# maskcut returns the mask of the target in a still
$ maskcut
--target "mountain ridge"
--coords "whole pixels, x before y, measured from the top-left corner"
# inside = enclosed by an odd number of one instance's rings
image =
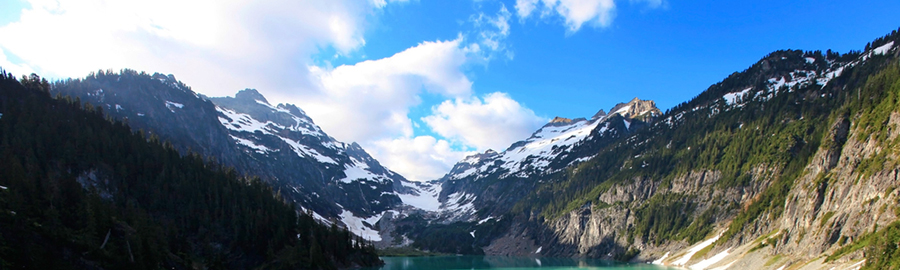
[[[174,115],[180,124],[151,131],[171,138],[192,138],[175,144],[182,148],[221,146],[222,161],[245,170],[261,166],[275,153],[294,160],[298,175],[284,178],[268,176],[295,197],[295,202],[315,209],[323,222],[341,222],[355,232],[378,241],[380,246],[407,246],[448,253],[508,255],[579,256],[649,262],[679,266],[772,268],[809,263],[820,266],[856,262],[864,256],[871,266],[886,259],[862,254],[857,240],[890,232],[871,228],[894,228],[897,191],[895,140],[900,113],[895,108],[900,36],[895,31],[860,50],[843,54],[781,50],[770,53],[743,71],[734,73],[692,98],[663,113],[650,101],[636,99],[615,105],[608,114],[603,109],[589,119],[555,118],[529,136],[500,152],[490,150],[465,157],[439,180],[412,183],[383,167],[356,144],[336,143],[309,120],[304,126],[297,106],[272,106],[257,90],[244,90],[233,97],[244,101],[231,104],[229,98],[209,98],[198,95],[170,76],[140,74],[161,83],[160,94],[144,96],[153,106],[119,104],[111,78],[81,89],[79,98],[104,104],[111,114],[128,113],[129,120],[147,128],[160,123],[137,119]],[[777,252],[788,252],[797,258],[761,266],[756,261]],[[841,206],[837,194],[851,194],[846,200],[878,208]],[[188,109],[208,118],[202,123],[180,116]],[[202,125],[207,135],[178,130]],[[816,256],[830,252],[836,259],[824,262]],[[222,154],[229,151],[242,154],[241,159]],[[859,180],[874,188],[857,187]],[[84,82],[68,82],[73,88]]]
[[[367,225],[350,226],[346,224],[379,215],[387,210],[400,207],[403,203],[397,195],[412,192],[400,183],[408,180],[384,167],[357,144],[339,142],[329,136],[308,117],[302,109],[290,104],[273,105],[256,89],[243,89],[231,97],[209,97],[197,94],[170,75],[140,73],[132,70],[124,70],[119,73],[101,71],[80,79],[57,82],[51,88],[53,92],[74,97],[107,108],[110,116],[130,123],[136,130],[140,129],[169,141],[182,152],[192,149],[205,156],[209,156],[227,166],[233,166],[242,174],[257,175],[268,181],[286,197],[302,208],[312,210],[321,221],[343,223],[362,236],[369,230]],[[369,237],[377,241],[378,235],[369,233]]]

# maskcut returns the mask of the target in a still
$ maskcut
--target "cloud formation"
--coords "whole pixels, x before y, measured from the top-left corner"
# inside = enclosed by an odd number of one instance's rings
[[[19,20],[0,27],[0,65],[14,74],[38,73],[49,78],[81,77],[99,69],[131,69],[174,74],[196,91],[209,96],[227,96],[242,88],[258,88],[273,101],[298,104],[329,134],[342,141],[359,143],[384,164],[413,180],[434,180],[446,172],[472,148],[495,147],[526,137],[532,130],[523,131],[520,122],[532,119],[535,114],[504,95],[490,95],[481,100],[473,97],[472,82],[466,72],[474,64],[486,64],[496,58],[512,59],[513,55],[507,44],[512,14],[502,3],[496,13],[475,12],[466,22],[474,28],[460,32],[455,40],[424,41],[386,58],[333,67],[313,64],[312,55],[333,50],[338,56],[351,54],[366,46],[364,35],[371,20],[382,8],[409,0],[283,0],[263,1],[241,0],[161,0],[152,2],[89,0],[28,0],[31,7],[23,10]],[[422,106],[422,93],[432,93],[449,100],[436,109],[432,128],[437,135],[447,134],[449,139],[414,133],[413,122],[408,115],[413,107]],[[508,142],[476,140],[473,134],[485,134],[484,127],[473,123],[491,122],[494,130],[522,131],[518,136],[502,135]],[[488,110],[505,107],[519,113],[507,117],[526,117],[519,122],[500,118]],[[449,116],[447,110],[456,110],[467,115]],[[450,127],[459,128],[454,132],[446,131]]]
[[[532,110],[525,107],[514,100],[506,93],[495,92],[487,95],[482,99],[477,98],[448,100],[433,108],[433,114],[422,119],[428,126],[439,135],[475,147],[480,151],[491,149],[502,151],[513,142],[524,139],[542,125],[546,123],[547,119],[537,116]]]
[[[505,5],[501,4],[501,7],[495,16],[486,15],[484,12],[480,12],[476,15],[471,16],[470,20],[478,30],[474,38],[478,42],[469,45],[468,50],[473,52],[480,56],[477,60],[482,60],[484,63],[488,62],[497,55],[504,57],[508,60],[512,60],[514,56],[513,52],[507,48],[507,44],[506,40],[510,34],[510,27],[509,22],[512,15]]]
[[[328,119],[317,123],[338,140],[363,142],[400,136],[409,137],[413,135],[412,122],[407,116],[410,108],[420,103],[419,96],[422,90],[452,98],[471,95],[471,82],[461,69],[466,62],[466,54],[460,46],[461,38],[450,41],[425,42],[386,58],[361,62],[353,65],[344,65],[331,69],[314,66],[308,67],[317,89],[303,97],[300,105],[305,108],[313,119]]]
[[[586,24],[589,26],[597,28],[609,26],[615,18],[616,12],[616,4],[614,0],[516,0],[515,9],[520,21],[523,22],[535,15],[541,19],[549,19],[558,16],[563,19],[568,33],[573,33],[578,31]],[[644,3],[650,8],[655,8],[664,7],[666,3],[665,0],[628,0],[632,3]]]
[[[369,0],[294,1],[290,0],[261,1],[241,0],[210,1],[206,0],[112,1],[92,0],[29,0],[31,7],[22,11],[20,20],[0,27],[0,45],[7,59],[17,58],[28,64],[33,70],[50,77],[80,77],[98,69],[116,69],[128,68],[153,72],[172,73],[208,95],[227,95],[244,87],[267,88],[283,88],[291,84],[283,80],[272,79],[304,72],[302,64],[322,47],[333,47],[338,53],[348,53],[365,45],[363,35],[366,16],[388,3],[384,1]]]
[[[370,143],[369,152],[374,156],[384,165],[399,173],[408,179],[416,181],[425,181],[438,179],[451,169],[454,164],[468,155],[474,153],[453,149],[448,141],[429,136],[418,136],[416,137],[405,137],[375,141]]]
[[[474,57],[481,57],[466,49],[472,45],[463,46],[463,38],[447,41],[424,42],[387,58],[366,61],[351,65],[343,65],[332,69],[310,66],[310,74],[317,83],[315,92],[298,100],[313,119],[326,119],[317,123],[327,132],[339,140],[358,142],[383,164],[412,180],[431,180],[439,178],[458,161],[470,153],[464,149],[456,149],[451,145],[460,145],[482,151],[489,149],[504,149],[511,143],[526,137],[546,121],[504,93],[491,93],[482,98],[472,97],[471,82],[463,72],[464,65]],[[408,116],[410,108],[417,106],[421,101],[419,97],[424,92],[434,93],[449,99],[433,108],[433,114],[422,119],[433,132],[448,139],[441,139],[430,136],[414,136],[412,120]]]

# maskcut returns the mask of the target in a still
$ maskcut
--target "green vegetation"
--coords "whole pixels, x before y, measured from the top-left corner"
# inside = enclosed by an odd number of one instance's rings
[[[689,225],[689,218],[692,214],[694,210],[694,206],[691,202],[692,198],[675,194],[659,194],[649,199],[643,206],[635,210],[635,223],[633,234],[640,237],[644,241],[649,241],[655,245],[661,244],[664,239],[669,239],[676,238],[676,234]]]
[[[424,251],[410,247],[389,247],[391,248],[379,249],[377,252],[379,256],[386,257],[411,257],[434,256],[444,256],[449,254],[441,253],[437,253]]]
[[[896,221],[876,233],[872,234],[868,240],[866,252],[866,262],[862,269],[896,269],[900,268],[900,240],[900,221]]]
[[[712,190],[691,192],[712,192],[716,190],[753,188],[759,186],[754,179],[764,181],[764,189],[748,202],[715,199],[703,204],[704,212],[696,211],[695,199],[683,199],[694,194],[653,194],[645,201],[639,199],[622,206],[634,210],[634,226],[628,230],[629,239],[637,237],[654,244],[683,239],[695,243],[707,237],[716,223],[728,219],[732,220],[718,243],[728,241],[765,216],[776,218],[782,215],[784,204],[797,179],[806,173],[805,169],[816,152],[821,149],[840,151],[847,139],[842,125],[846,123],[850,130],[883,144],[885,149],[863,160],[859,167],[867,176],[899,163],[892,158],[900,147],[900,139],[889,140],[887,135],[900,127],[890,124],[890,117],[900,109],[900,65],[893,56],[873,55],[864,63],[845,68],[841,76],[834,78],[825,86],[814,83],[784,87],[767,92],[770,78],[786,78],[789,82],[796,70],[815,70],[824,76],[823,70],[835,68],[828,61],[848,62],[858,58],[862,52],[854,51],[843,54],[788,50],[774,52],[743,72],[735,73],[711,87],[690,101],[678,105],[666,112],[658,123],[627,137],[598,136],[579,150],[596,157],[571,169],[552,175],[512,208],[513,213],[536,214],[543,220],[552,220],[572,211],[592,205],[597,209],[611,207],[598,198],[615,187],[650,182],[658,185],[658,190],[666,190],[697,173],[714,172],[721,175]],[[722,95],[752,88],[739,108],[722,107]],[[823,174],[816,182],[820,193],[826,191],[833,178]],[[876,40],[872,46],[899,39],[896,32]],[[824,213],[822,226],[835,214]],[[817,59],[814,63],[805,62],[805,56]]]
[[[244,269],[260,267],[266,269],[327,269],[355,265],[374,265],[380,262],[370,244],[342,229],[317,223],[310,215],[300,214],[257,178],[240,177],[235,171],[207,161],[193,153],[182,154],[156,137],[133,132],[126,124],[105,119],[103,109],[68,98],[51,99],[48,92],[49,83],[35,75],[17,81],[12,75],[0,72],[0,195],[0,269],[146,269],[179,268]]]
[[[429,223],[422,215],[414,214],[400,220],[395,223],[394,237],[407,236],[413,241],[411,248],[433,254],[456,254],[479,255],[484,254],[483,247],[490,245],[492,241],[507,232],[512,218],[507,215],[485,221],[480,224],[473,222],[457,222],[446,224]]]
[[[900,247],[897,246],[900,241],[900,221],[895,221],[884,228],[875,232],[866,234],[854,240],[852,244],[844,246],[837,250],[826,258],[825,262],[833,261],[847,254],[862,250],[864,251],[866,262],[861,269],[896,269],[900,268]]]
[[[776,255],[772,257],[763,265],[768,266],[774,265],[774,264],[779,262],[783,259],[783,255],[781,254],[776,254]]]
[[[817,149],[828,126],[821,124],[833,119],[832,110],[839,101],[831,98],[817,98],[830,91],[815,84],[800,86],[790,90],[778,89],[778,94],[766,99],[755,99],[751,96],[741,109],[723,110],[716,102],[725,93],[752,87],[766,89],[766,78],[780,76],[799,68],[795,62],[769,60],[772,70],[759,77],[762,67],[755,65],[743,73],[735,73],[691,101],[677,106],[661,118],[670,119],[672,124],[658,124],[641,131],[625,140],[619,140],[602,148],[594,159],[579,165],[577,169],[558,174],[552,185],[542,185],[514,207],[513,211],[537,213],[549,221],[587,204],[599,205],[599,196],[615,185],[624,185],[645,179],[657,180],[661,189],[673,186],[673,180],[683,178],[694,172],[713,171],[721,173],[722,178],[715,184],[719,189],[749,187],[753,178],[750,173],[761,168],[773,173],[776,180],[753,203],[742,210],[724,238],[726,240],[764,213],[779,215],[785,199],[794,182]],[[655,243],[684,239],[692,243],[699,241],[707,236],[718,217],[716,212],[694,213],[687,200],[678,205],[669,199],[654,198],[633,207],[646,211],[636,211],[634,234]],[[815,54],[796,51],[778,51],[765,59],[795,58]],[[710,207],[725,211],[734,210],[737,202],[717,200]],[[670,217],[669,210],[677,210],[681,217]],[[656,220],[669,220],[668,225],[657,224]]]
[[[828,221],[835,213],[833,211],[829,211],[823,215],[820,221],[820,227],[825,227]]]

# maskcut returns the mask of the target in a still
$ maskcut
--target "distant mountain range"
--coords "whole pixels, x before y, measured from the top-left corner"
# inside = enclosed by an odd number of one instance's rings
[[[428,182],[411,182],[380,164],[355,143],[339,142],[327,135],[300,108],[289,104],[273,105],[254,89],[245,89],[231,97],[211,98],[196,93],[170,75],[140,73],[135,71],[100,72],[81,79],[53,83],[52,92],[75,97],[103,108],[112,117],[169,142],[183,153],[194,151],[248,175],[259,175],[285,198],[314,213],[322,222],[339,224],[383,247],[407,246],[435,252],[535,256],[580,256],[648,262],[696,268],[726,267],[764,269],[809,265],[813,268],[852,265],[865,258],[868,266],[893,260],[870,251],[890,248],[869,239],[893,232],[899,212],[897,130],[900,119],[900,36],[896,32],[871,42],[864,50],[845,53],[786,50],[773,52],[743,71],[734,73],[693,98],[663,113],[653,101],[634,99],[588,118],[555,118],[525,139],[500,152],[491,150],[461,159],[444,177]]]

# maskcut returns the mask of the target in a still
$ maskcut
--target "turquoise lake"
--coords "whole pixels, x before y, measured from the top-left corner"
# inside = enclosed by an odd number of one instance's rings
[[[439,256],[437,257],[382,257],[386,265],[375,268],[363,268],[367,270],[439,270],[462,269],[543,269],[547,270],[578,269],[619,270],[654,270],[675,269],[647,264],[630,264],[600,260],[588,259],[556,258],[537,258],[515,257],[485,256]]]

